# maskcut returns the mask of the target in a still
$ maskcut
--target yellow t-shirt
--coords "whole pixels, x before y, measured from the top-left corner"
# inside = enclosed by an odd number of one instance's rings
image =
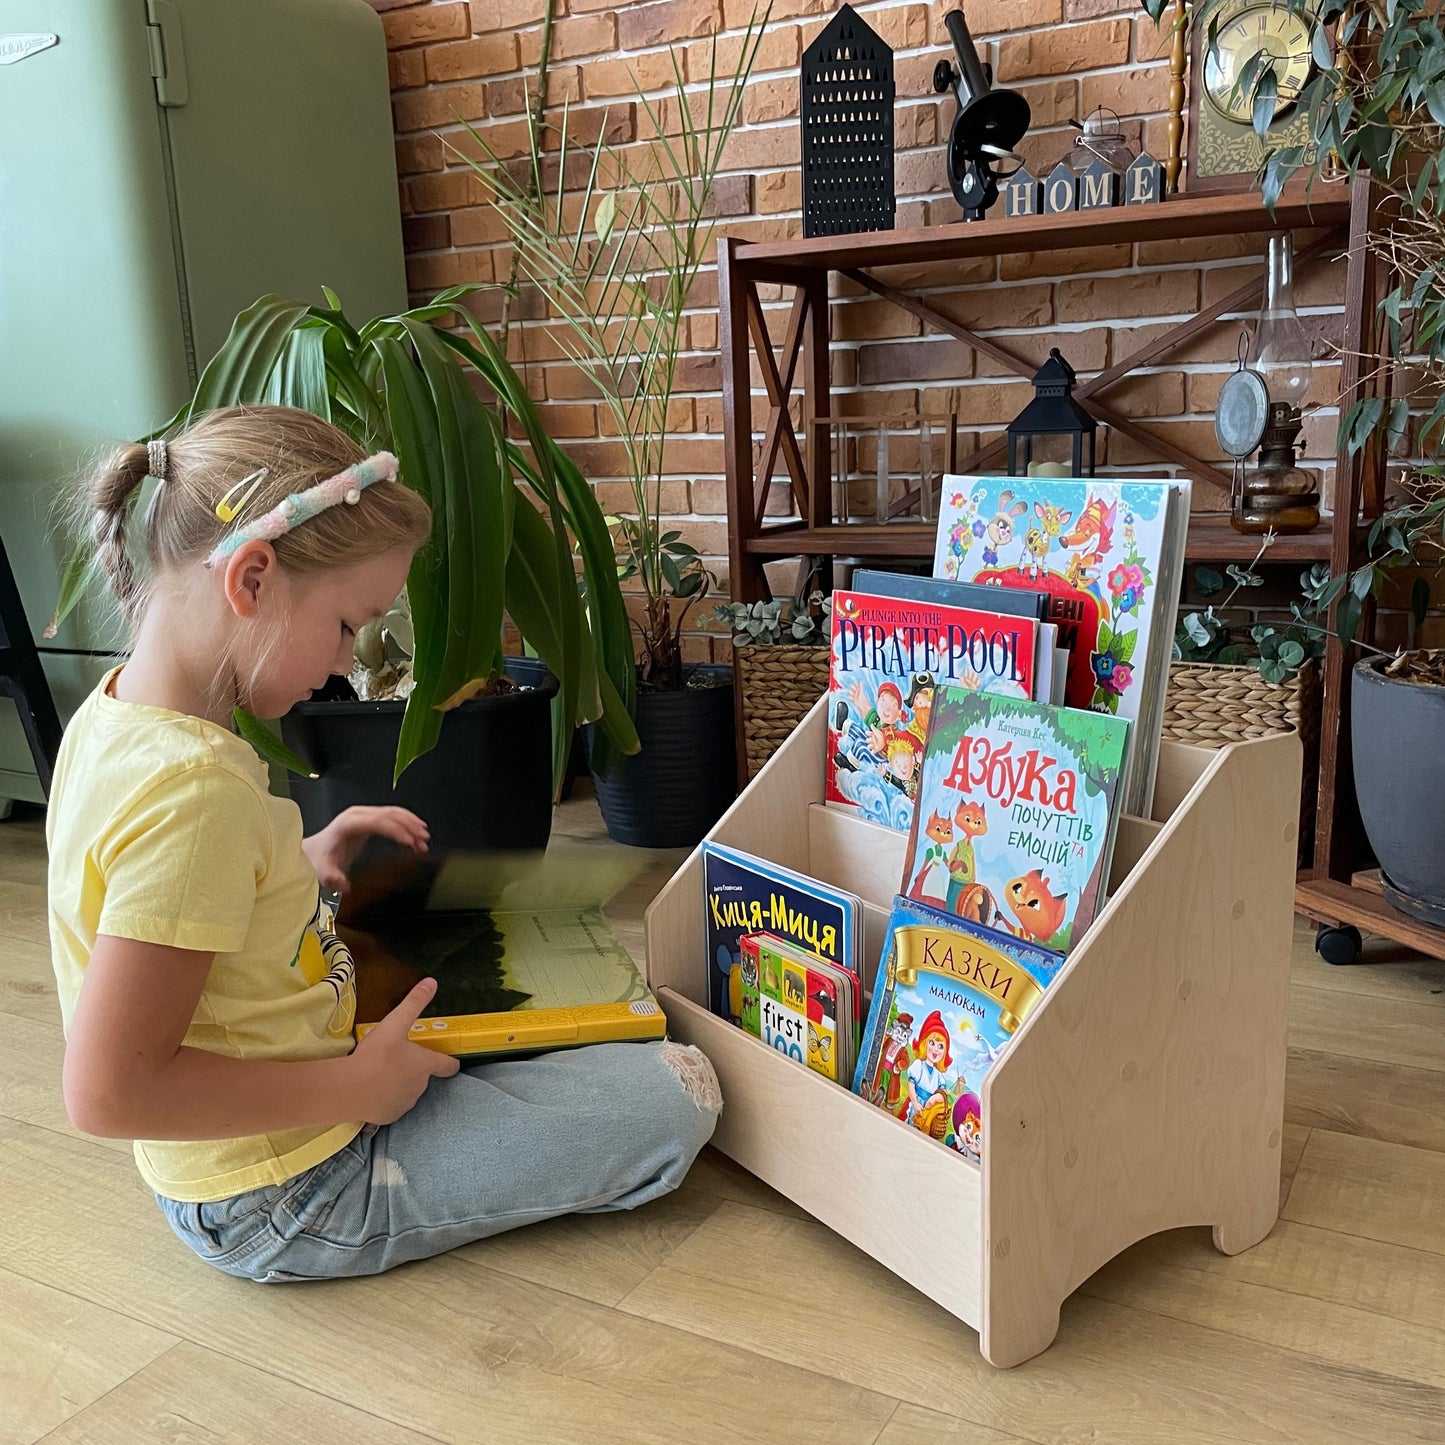
[[[319,1060],[350,1053],[355,1009],[354,967],[348,950],[332,933],[315,874],[301,847],[301,819],[295,804],[269,794],[267,769],[246,742],[216,725],[191,716],[112,697],[113,671],[78,710],[63,737],[48,810],[50,938],[64,1025],[68,1033],[94,939],[103,934],[215,954],[184,1044],[235,1057],[276,1060]],[[289,1179],[342,1149],[361,1128],[360,1122],[225,1140],[135,1142],[139,1172],[156,1192],[184,1202],[210,1202]]]

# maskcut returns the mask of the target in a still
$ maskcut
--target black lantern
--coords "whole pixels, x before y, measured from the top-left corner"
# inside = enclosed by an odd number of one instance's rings
[[[1035,396],[1007,428],[1008,448],[1008,471],[1010,475],[1026,474],[1032,459],[1034,438],[1048,436],[1065,436],[1071,438],[1072,476],[1094,476],[1096,420],[1071,396],[1076,374],[1057,348],[1052,348],[1046,361],[1033,378]],[[1087,471],[1084,466],[1084,439],[1087,443]],[[1020,440],[1023,444],[1022,466],[1018,456]]]

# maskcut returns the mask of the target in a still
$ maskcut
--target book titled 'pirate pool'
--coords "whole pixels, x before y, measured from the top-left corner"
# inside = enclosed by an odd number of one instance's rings
[[[910,830],[935,686],[948,685],[998,696],[1025,699],[1033,696],[1038,623],[1034,618],[872,595],[836,591],[833,595],[826,775],[827,802],[902,833]]]

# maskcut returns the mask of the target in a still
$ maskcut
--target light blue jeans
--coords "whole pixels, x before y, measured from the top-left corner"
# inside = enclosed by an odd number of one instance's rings
[[[202,1259],[224,1272],[263,1283],[369,1275],[514,1228],[568,1213],[631,1209],[675,1189],[712,1133],[722,1103],[715,1074],[700,1051],[674,1043],[607,1043],[525,1059],[481,1062],[431,1084],[413,1108],[390,1126],[369,1125],[338,1153],[293,1179],[214,1203],[194,1204],[157,1197],[175,1233]]]

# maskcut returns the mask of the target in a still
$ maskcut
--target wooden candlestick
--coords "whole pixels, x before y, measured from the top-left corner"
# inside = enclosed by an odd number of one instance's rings
[[[1184,127],[1183,111],[1185,98],[1186,40],[1187,15],[1185,0],[1174,0],[1172,42],[1169,63],[1170,86],[1169,91],[1169,113],[1167,126],[1168,154],[1165,166],[1165,176],[1168,194],[1176,194],[1182,165],[1182,139]]]

